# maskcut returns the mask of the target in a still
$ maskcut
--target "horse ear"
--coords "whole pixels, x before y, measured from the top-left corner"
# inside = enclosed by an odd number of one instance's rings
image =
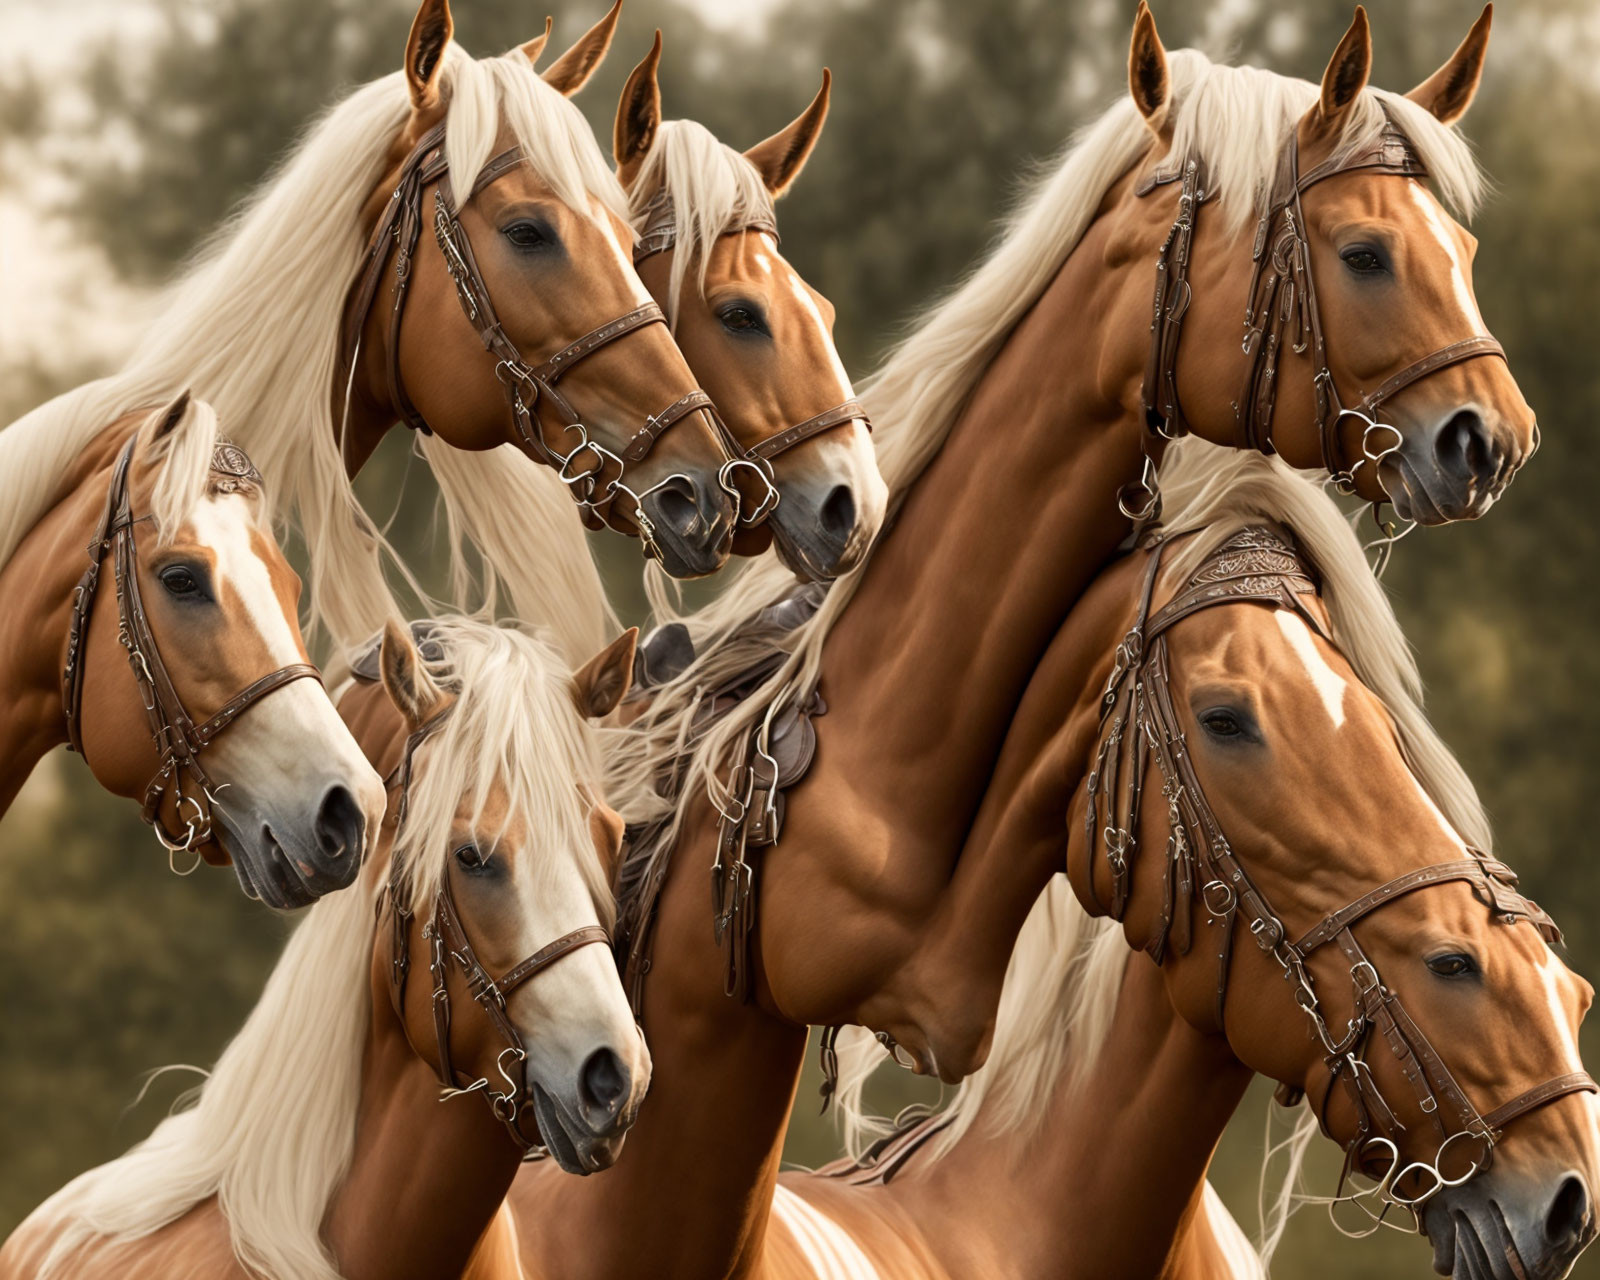
[[[443,708],[446,699],[424,668],[407,628],[391,617],[386,623],[381,646],[379,666],[382,684],[388,696],[413,732],[427,723]]]
[[[607,715],[619,705],[631,686],[638,631],[634,626],[626,631],[576,672],[572,678],[573,694],[579,713],[589,718],[600,718]]]
[[[145,437],[143,444],[145,449],[175,432],[183,422],[188,414],[192,401],[191,389],[185,388],[174,400],[151,416],[144,427]]]
[[[553,17],[547,16],[544,31],[540,34],[520,45],[519,50],[531,65],[536,65],[546,46],[553,29]]]
[[[1489,40],[1493,9],[1492,3],[1486,6],[1450,59],[1436,72],[1406,95],[1412,101],[1428,110],[1444,124],[1452,124],[1465,114],[1477,91],[1480,82]]]
[[[803,168],[819,137],[828,113],[831,94],[831,70],[823,68],[821,88],[810,104],[797,119],[784,129],[746,151],[744,155],[756,168],[770,194],[775,198],[784,194]]]
[[[1164,126],[1169,109],[1170,83],[1166,53],[1158,35],[1154,18],[1145,0],[1140,0],[1131,37],[1128,66],[1130,92],[1136,106],[1152,131],[1159,134]]]
[[[571,97],[583,87],[604,58],[611,44],[619,17],[622,0],[615,0],[611,9],[543,74],[543,79],[564,96]]]
[[[652,48],[631,74],[622,92],[614,129],[613,154],[618,166],[617,176],[624,189],[631,188],[645,159],[654,143],[661,118],[661,106],[658,79],[658,70],[662,47],[662,32],[657,28]]]
[[[422,0],[410,30],[405,56],[405,72],[413,111],[419,113],[436,111],[440,105],[439,83],[445,49],[453,37],[453,22],[447,0]]]
[[[1326,137],[1336,136],[1342,129],[1348,111],[1368,82],[1372,57],[1370,27],[1364,7],[1358,5],[1351,25],[1337,47],[1323,75],[1318,104],[1313,110],[1315,132]]]

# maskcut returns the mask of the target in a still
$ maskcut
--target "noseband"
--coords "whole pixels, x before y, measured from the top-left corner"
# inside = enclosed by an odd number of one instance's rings
[[[725,446],[733,456],[723,469],[748,468],[765,482],[770,501],[758,507],[746,523],[755,525],[778,505],[779,495],[773,481],[773,461],[784,452],[828,431],[860,421],[870,434],[873,426],[863,406],[854,397],[767,437],[746,449],[724,428]],[[662,191],[645,207],[645,224],[634,247],[634,260],[636,267],[655,255],[674,249],[678,241],[674,198]],[[779,241],[775,213],[769,201],[765,208],[752,214],[744,223],[726,228],[722,234],[763,233],[771,235],[775,243]]]
[[[423,219],[423,189],[435,182],[433,229],[464,315],[496,362],[495,375],[507,399],[516,440],[533,459],[554,469],[572,494],[590,528],[601,527],[602,511],[620,495],[632,502],[631,516],[647,550],[656,549],[653,524],[642,510],[642,500],[676,480],[689,480],[682,472],[672,474],[639,493],[624,480],[628,466],[642,461],[669,427],[702,410],[725,438],[707,393],[695,388],[650,417],[617,452],[598,442],[556,384],[581,361],[631,333],[666,320],[659,306],[651,301],[590,331],[537,366],[529,365],[504,330],[448,187],[444,122],[426,132],[402,164],[397,185],[369,241],[353,307],[342,338],[341,357],[353,375],[362,332],[374,302],[392,241],[396,273],[386,365],[389,397],[404,424],[427,435],[433,432],[404,389],[399,360],[401,326]],[[469,199],[525,161],[520,147],[513,147],[492,157],[474,180]],[[534,413],[542,403],[562,430],[567,449],[551,448]]]
[[[317,667],[304,663],[286,665],[260,678],[226,702],[212,717],[197,723],[187,711],[164,662],[141,597],[134,526],[152,517],[131,515],[130,470],[138,439],[137,431],[123,449],[114,468],[103,512],[88,550],[90,563],[75,590],[62,682],[70,749],[83,756],[83,652],[104,558],[112,554],[119,621],[118,637],[127,654],[158,756],[158,769],[144,790],[141,815],[169,853],[198,851],[214,837],[213,809],[218,791],[201,764],[198,756],[229,725],[269,693],[302,677],[322,681]],[[230,442],[218,440],[211,463],[214,491],[235,492],[259,488],[262,479],[244,452]],[[165,827],[160,813],[168,790],[174,795],[176,816],[186,825],[181,839]]]
[[[1217,947],[1216,1017],[1223,1031],[1235,928],[1241,918],[1254,942],[1280,966],[1322,1046],[1329,1082],[1318,1119],[1328,1137],[1327,1105],[1341,1081],[1357,1114],[1357,1131],[1345,1147],[1345,1177],[1385,1147],[1394,1164],[1377,1188],[1383,1202],[1415,1209],[1442,1187],[1457,1185],[1487,1166],[1507,1124],[1574,1091],[1600,1092],[1594,1078],[1582,1071],[1557,1076],[1484,1113],[1476,1107],[1357,941],[1352,929],[1360,920],[1409,894],[1452,881],[1468,883],[1497,923],[1530,922],[1552,946],[1561,937],[1549,915],[1517,890],[1517,878],[1508,866],[1473,849],[1466,858],[1416,869],[1389,881],[1328,916],[1295,941],[1236,857],[1201,787],[1174,704],[1165,632],[1179,621],[1210,606],[1251,602],[1294,611],[1326,639],[1321,623],[1302,597],[1316,594],[1315,580],[1287,535],[1272,527],[1242,529],[1213,553],[1172,601],[1150,614],[1163,547],[1151,554],[1137,621],[1119,646],[1100,706],[1102,740],[1087,785],[1086,828],[1091,898],[1109,903],[1109,915],[1121,921],[1129,904],[1145,774],[1152,757],[1159,772],[1169,823],[1157,926],[1146,949],[1159,965],[1169,951],[1189,953],[1196,893]],[[1404,1127],[1382,1095],[1365,1056],[1375,1032],[1394,1054],[1438,1143],[1433,1162],[1398,1168],[1396,1136]],[[1334,943],[1348,963],[1355,1004],[1346,1029],[1336,1033],[1316,991],[1308,963],[1313,953]],[[1460,1143],[1476,1154],[1469,1173],[1452,1178],[1439,1169],[1448,1146]],[[1111,875],[1108,899],[1094,894],[1098,848]],[[1424,1189],[1414,1196],[1396,1187],[1407,1175]],[[1294,1101],[1301,1091],[1280,1085],[1280,1099]]]
[[[436,1045],[435,1069],[445,1098],[480,1092],[527,1160],[540,1157],[545,1147],[525,1135],[519,1123],[520,1111],[531,1100],[524,1070],[526,1046],[507,1009],[507,998],[518,988],[571,953],[591,944],[610,946],[610,933],[598,923],[575,928],[539,949],[495,979],[478,958],[462,923],[446,871],[442,876],[431,914],[420,931],[428,947],[428,970],[432,984],[431,1003]],[[481,1007],[504,1046],[494,1060],[500,1081],[481,1076],[463,1084],[450,1055],[452,1010],[448,979],[452,966],[460,969],[469,997]],[[410,963],[410,883],[397,856],[392,862],[390,880],[376,907],[380,921],[387,904],[392,922],[390,997],[396,1015],[405,1023],[405,996]],[[415,751],[447,721],[454,704],[409,735],[399,764],[385,780],[386,791],[398,794],[395,811],[396,838],[405,819]]]
[[[1243,393],[1234,405],[1238,448],[1273,453],[1272,428],[1278,384],[1278,362],[1285,346],[1297,354],[1310,353],[1323,465],[1343,491],[1352,493],[1362,465],[1377,466],[1400,449],[1401,431],[1376,417],[1381,406],[1401,390],[1443,369],[1479,357],[1506,357],[1499,342],[1484,334],[1449,343],[1405,367],[1348,408],[1340,396],[1328,360],[1302,198],[1307,190],[1326,179],[1359,171],[1423,179],[1428,173],[1412,144],[1385,109],[1386,124],[1371,145],[1348,156],[1328,160],[1301,175],[1297,129],[1292,128],[1280,156],[1274,184],[1258,223],[1252,254],[1253,272],[1245,309],[1243,352],[1251,361]],[[1147,428],[1143,499],[1127,494],[1123,508],[1130,517],[1155,516],[1153,437],[1175,439],[1190,431],[1177,396],[1176,369],[1182,324],[1193,296],[1188,276],[1195,227],[1200,208],[1209,197],[1203,162],[1193,157],[1183,164],[1153,171],[1135,189],[1139,197],[1181,179],[1177,216],[1158,255],[1151,342],[1141,397]],[[1340,458],[1339,429],[1346,416],[1364,422],[1360,457],[1347,468]]]

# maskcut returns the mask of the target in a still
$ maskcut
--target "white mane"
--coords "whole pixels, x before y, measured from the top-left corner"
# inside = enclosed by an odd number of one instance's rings
[[[655,141],[629,194],[635,231],[643,231],[645,210],[658,193],[665,192],[674,201],[674,229],[677,243],[671,271],[667,315],[675,327],[682,285],[693,262],[698,266],[698,286],[703,290],[710,257],[708,250],[719,237],[769,212],[772,202],[755,167],[742,154],[718,140],[709,130],[694,121],[667,121],[660,124]]]
[[[1079,136],[1008,221],[988,258],[927,315],[860,390],[872,415],[880,468],[897,503],[943,444],[969,395],[1022,316],[1033,306],[1088,229],[1106,193],[1150,148],[1150,133],[1126,96]],[[680,800],[687,803],[703,787],[718,794],[717,771],[732,744],[756,722],[812,687],[820,673],[822,644],[861,581],[862,568],[834,583],[817,614],[804,627],[780,636],[738,636],[746,620],[793,589],[792,577],[773,561],[748,565],[723,595],[688,621],[701,659],[658,695],[632,746],[615,761],[620,775],[649,779],[655,763],[676,754],[698,706],[697,691],[778,651],[789,655],[783,667],[695,746]],[[1260,69],[1219,66],[1194,50],[1169,55],[1175,154],[1204,156],[1225,222],[1243,228],[1269,188],[1285,137],[1317,97],[1317,86]],[[1337,150],[1342,155],[1368,143],[1383,126],[1386,106],[1414,143],[1442,196],[1465,215],[1475,208],[1483,180],[1463,138],[1402,96],[1368,88],[1353,105]],[[672,810],[642,784],[629,807],[634,814],[663,816]]]
[[[328,1205],[349,1170],[355,1140],[363,1048],[371,1015],[370,974],[376,896],[385,877],[366,874],[357,885],[316,902],[296,929],[254,1010],[197,1093],[191,1108],[170,1116],[128,1154],[77,1177],[35,1212],[40,1224],[63,1221],[40,1273],[41,1279],[96,1236],[128,1242],[158,1231],[213,1195],[219,1199],[240,1264],[275,1280],[339,1280],[320,1233]],[[609,883],[589,832],[577,783],[593,784],[599,773],[596,742],[570,696],[570,670],[547,642],[522,632],[458,618],[435,624],[447,655],[427,668],[436,681],[459,689],[459,700],[444,728],[420,750],[405,824],[391,856],[407,860],[415,905],[429,910],[451,847],[449,832],[461,796],[483,795],[483,779],[503,782],[513,818],[527,824],[526,852],[536,874],[551,874],[577,857],[603,923],[612,912]]]
[[[1489,822],[1471,781],[1425,717],[1414,656],[1382,587],[1372,574],[1353,528],[1321,486],[1273,458],[1189,439],[1170,444],[1160,473],[1167,535],[1192,534],[1162,569],[1169,581],[1191,574],[1202,559],[1242,526],[1266,518],[1290,527],[1320,576],[1334,643],[1366,686],[1382,701],[1394,721],[1401,750],[1423,788],[1466,842],[1486,851],[1492,848]],[[1092,1063],[1113,1021],[1128,947],[1117,922],[1087,915],[1063,876],[1056,876],[1036,903],[1016,942],[1005,982],[988,1064],[961,1084],[947,1110],[955,1119],[930,1148],[934,1159],[946,1155],[981,1117],[987,1133],[1014,1133],[1019,1144],[1036,1140],[1046,1098],[1066,1079],[1071,1088]],[[865,1114],[860,1097],[865,1078],[883,1062],[882,1049],[860,1029],[841,1044],[840,1115],[852,1153],[885,1128],[882,1121]],[[1291,1152],[1285,1188],[1293,1182],[1305,1145],[1304,1134]],[[1282,1233],[1283,1205],[1267,1218],[1269,1247]]]
[[[266,477],[273,511],[298,519],[312,568],[312,612],[343,645],[371,634],[395,609],[385,582],[383,539],[357,504],[344,473],[333,406],[341,315],[364,248],[360,216],[410,109],[405,79],[399,72],[360,88],[315,123],[272,178],[223,225],[176,285],[153,328],[121,372],[51,400],[0,433],[0,486],[17,499],[0,511],[0,565],[52,501],[59,479],[91,437],[130,409],[168,399],[186,385],[212,404]],[[501,125],[511,128],[530,163],[563,201],[587,213],[593,199],[623,218],[627,203],[576,107],[540,79],[521,52],[477,61],[452,43],[443,54],[442,86],[449,103],[447,150],[457,200],[491,153]],[[511,450],[497,450],[460,468],[471,480],[471,493],[447,487],[446,503],[470,513],[451,525],[456,536],[486,532],[474,515],[507,507],[522,514],[523,535],[507,546],[489,528],[482,549],[517,614],[557,623],[568,616],[567,578],[544,570],[582,544],[571,504],[557,486],[532,486]],[[531,545],[547,527],[565,530],[564,543]],[[606,636],[600,624],[586,618],[599,646]]]

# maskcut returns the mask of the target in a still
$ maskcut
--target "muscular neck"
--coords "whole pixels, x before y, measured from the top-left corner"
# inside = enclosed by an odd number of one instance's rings
[[[1171,1008],[1159,970],[1142,955],[1130,956],[1109,1037],[1080,1084],[1063,1075],[1045,1100],[1037,1129],[1028,1137],[996,1131],[982,1111],[955,1149],[939,1162],[905,1171],[888,1189],[921,1227],[939,1257],[969,1257],[980,1247],[994,1260],[994,1274],[1093,1280],[1197,1274],[1194,1266],[1214,1253],[1201,1202],[1205,1175],[1216,1144],[1252,1077],[1220,1037],[1201,1035]],[[863,1197],[883,1192],[865,1188]]]

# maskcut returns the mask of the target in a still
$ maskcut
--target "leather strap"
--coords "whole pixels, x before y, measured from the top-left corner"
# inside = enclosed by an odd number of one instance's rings
[[[826,431],[859,421],[871,432],[871,422],[859,401],[851,399],[758,442],[747,451],[753,456],[770,462],[781,454]]]
[[[604,927],[596,924],[579,927],[548,944],[516,965],[495,983],[502,996],[508,995],[518,987],[565,956],[584,946],[598,944],[610,947],[611,937]]]
[[[1535,1109],[1575,1092],[1600,1093],[1600,1085],[1587,1071],[1577,1071],[1554,1078],[1520,1095],[1484,1116],[1484,1121],[1491,1129],[1501,1130],[1513,1120]]]

